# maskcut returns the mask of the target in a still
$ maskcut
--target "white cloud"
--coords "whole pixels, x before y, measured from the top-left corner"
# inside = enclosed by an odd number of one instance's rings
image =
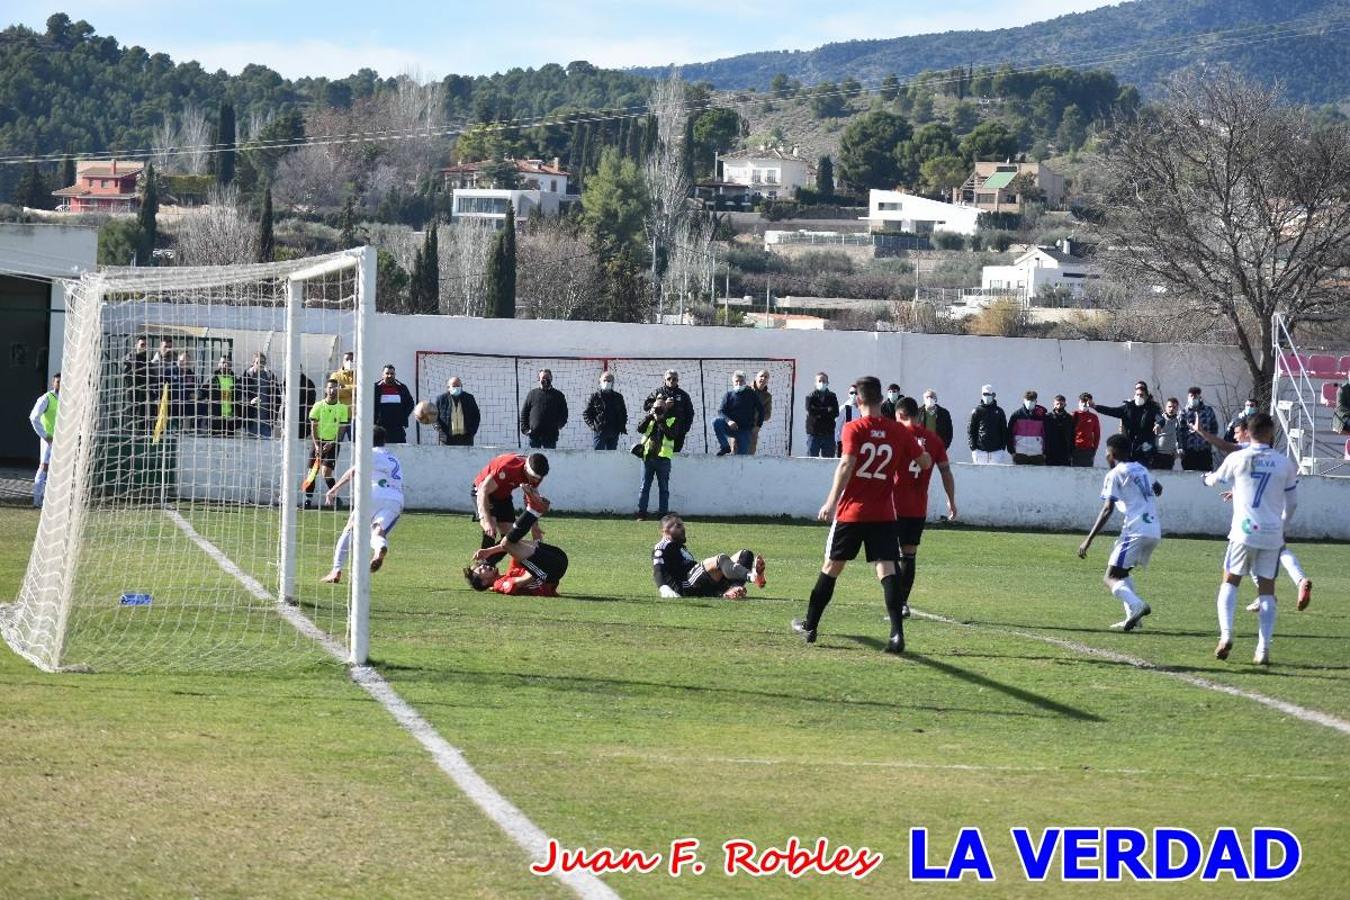
[[[288,78],[317,77],[342,78],[364,67],[373,68],[383,76],[393,76],[411,68],[426,78],[439,78],[451,71],[464,71],[456,65],[464,57],[450,52],[432,55],[419,50],[376,45],[346,44],[330,40],[305,39],[292,41],[226,41],[210,43],[177,43],[171,48],[163,48],[177,61],[197,60],[208,71],[223,69],[235,75],[250,63],[267,66]]]

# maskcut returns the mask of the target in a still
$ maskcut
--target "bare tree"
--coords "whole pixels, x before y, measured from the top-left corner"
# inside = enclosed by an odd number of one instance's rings
[[[492,246],[497,232],[492,223],[469,218],[456,220],[440,229],[438,236],[440,302],[442,311],[447,314],[482,316],[485,310],[483,280]]]
[[[241,202],[237,186],[233,184],[223,187],[213,185],[208,194],[208,203],[183,217],[174,228],[176,251],[175,262],[180,265],[226,265],[252,263],[257,260],[258,225],[251,218]]]
[[[651,245],[655,275],[654,289],[659,292],[655,302],[658,314],[663,304],[661,299],[671,283],[657,270],[662,259],[669,259],[683,230],[690,184],[686,169],[684,144],[688,111],[685,101],[684,83],[675,69],[669,77],[654,87],[649,102],[649,109],[656,122],[657,129],[655,147],[645,162],[644,173],[650,199],[647,227],[648,239]]]
[[[355,176],[349,155],[338,152],[333,145],[306,145],[285,156],[278,165],[273,185],[274,202],[294,210],[309,210],[340,207],[345,197],[347,185]]]
[[[518,244],[517,309],[518,317],[542,319],[570,319],[600,292],[602,286],[597,261],[585,238],[565,222],[550,220],[523,233]]]
[[[208,151],[212,130],[204,109],[188,102],[184,107],[179,117],[178,138],[182,151],[179,158],[179,166],[190,175],[206,175],[210,155]]]
[[[1346,264],[1350,235],[1350,129],[1343,124],[1315,126],[1306,109],[1281,105],[1279,92],[1252,84],[1229,71],[1185,75],[1171,82],[1158,106],[1116,126],[1107,142],[1105,155],[1107,266],[1117,279],[1158,293],[1157,300],[1180,318],[1192,309],[1224,320],[1232,330],[1258,394],[1268,392],[1275,365],[1272,342],[1272,315],[1283,314],[1291,331],[1307,319],[1348,303],[1339,270]]]
[[[689,216],[676,236],[676,242],[670,254],[664,280],[669,289],[668,294],[676,298],[669,301],[672,308],[683,308],[687,303],[701,299],[708,293],[710,274],[715,267],[715,256],[713,248],[714,222],[709,215]]]
[[[154,129],[151,142],[151,161],[158,172],[167,173],[179,163],[176,153],[180,140],[177,126],[173,118],[166,115],[164,121]]]

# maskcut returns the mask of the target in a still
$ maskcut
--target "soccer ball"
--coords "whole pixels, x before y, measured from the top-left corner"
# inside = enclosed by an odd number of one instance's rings
[[[414,415],[419,422],[425,425],[431,424],[435,422],[437,417],[437,411],[435,405],[428,401],[421,401],[415,406]]]

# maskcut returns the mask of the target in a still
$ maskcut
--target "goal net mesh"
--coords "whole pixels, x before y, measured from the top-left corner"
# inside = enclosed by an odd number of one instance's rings
[[[280,604],[284,526],[294,530],[297,609],[326,634],[346,639],[349,587],[320,584],[347,512],[331,508],[282,513],[283,483],[303,480],[308,448],[304,429],[310,406],[353,342],[359,268],[354,264],[300,281],[293,277],[337,256],[247,267],[111,269],[68,285],[61,393],[45,499],[26,575],[16,602],[0,608],[0,631],[15,650],[45,669],[82,668],[105,670],[244,668],[286,666],[320,657],[318,646],[289,623]],[[288,320],[299,331],[298,378],[287,379]],[[287,396],[295,396],[290,473],[284,472]],[[300,311],[287,320],[288,286],[294,279],[303,291]],[[350,438],[339,451],[338,475],[352,460]]]
[[[581,418],[589,398],[598,389],[601,372],[610,371],[615,375],[615,389],[624,395],[631,437],[648,397],[662,385],[666,371],[678,372],[680,387],[690,396],[695,414],[683,450],[690,453],[716,452],[717,445],[712,426],[735,371],[745,371],[748,381],[761,371],[769,372],[769,389],[773,397],[770,416],[761,428],[756,452],[761,455],[791,456],[795,406],[795,360],[770,358],[584,357],[521,356],[423,351],[417,354],[417,399],[435,402],[452,376],[458,376],[479,406],[482,421],[474,442],[479,446],[518,447],[528,443],[520,429],[520,410],[530,390],[538,386],[539,370],[550,369],[554,387],[565,395],[569,419],[558,437],[558,449],[591,449],[593,436]],[[434,427],[418,427],[418,443],[438,443],[438,436]]]

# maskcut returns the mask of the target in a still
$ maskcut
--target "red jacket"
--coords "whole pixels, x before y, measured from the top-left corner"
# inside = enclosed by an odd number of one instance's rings
[[[1074,426],[1074,448],[1078,450],[1096,450],[1100,442],[1100,426],[1098,416],[1092,411],[1080,411],[1073,412]]]

